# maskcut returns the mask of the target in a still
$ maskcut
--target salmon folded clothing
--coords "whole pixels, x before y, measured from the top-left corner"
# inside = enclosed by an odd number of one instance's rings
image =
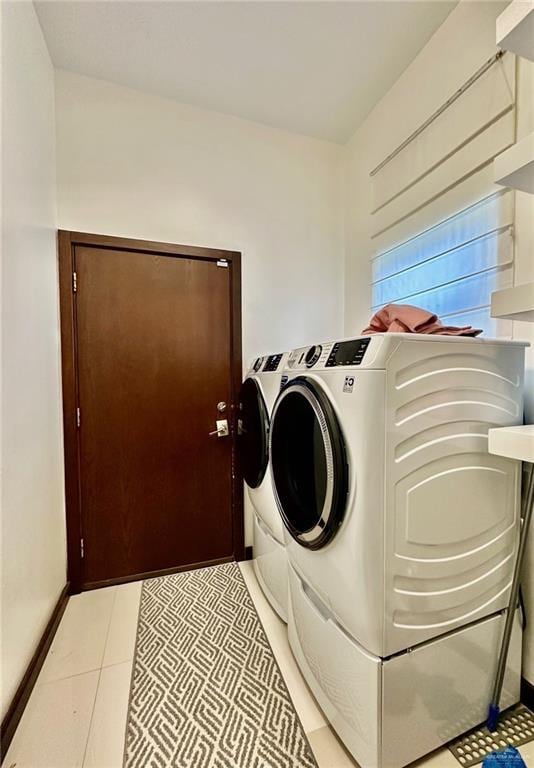
[[[369,326],[362,331],[362,335],[385,332],[400,333],[435,334],[454,336],[476,336],[482,333],[482,329],[477,329],[470,326],[459,327],[443,325],[437,315],[416,306],[408,305],[388,304],[372,316]]]

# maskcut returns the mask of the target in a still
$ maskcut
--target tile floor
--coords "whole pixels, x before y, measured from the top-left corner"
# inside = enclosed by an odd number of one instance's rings
[[[141,586],[140,582],[83,593],[71,598],[24,715],[1,768],[121,768],[125,726]],[[270,607],[255,578],[251,561],[241,564],[243,574],[295,705],[321,768],[354,768],[355,764],[330,729],[301,676],[291,654],[284,625]],[[441,750],[414,764],[411,768],[458,768],[458,764],[447,750]],[[527,766],[534,766],[534,741],[520,749]]]

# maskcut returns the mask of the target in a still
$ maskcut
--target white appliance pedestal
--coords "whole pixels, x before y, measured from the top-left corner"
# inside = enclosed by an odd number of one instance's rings
[[[290,645],[305,679],[332,726],[362,768],[400,768],[438,748],[470,729],[485,721],[504,624],[505,612],[500,612],[420,645],[412,650],[384,659],[372,655],[354,641],[334,619],[320,599],[300,578],[290,565],[289,570],[290,591],[288,628]],[[519,617],[516,617],[501,701],[502,710],[519,702],[521,657],[521,631]]]

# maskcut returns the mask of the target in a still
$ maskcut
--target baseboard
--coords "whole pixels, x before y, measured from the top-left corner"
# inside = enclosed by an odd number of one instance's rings
[[[527,680],[523,676],[521,679],[521,691],[520,696],[521,702],[527,706],[530,710],[534,712],[534,685]]]
[[[247,546],[245,549],[245,560],[252,560],[253,558],[253,547],[251,546]]]
[[[0,726],[0,762],[5,756],[30,696],[51,644],[66,607],[69,597],[69,584],[67,583],[61,593],[43,633],[33,656],[18,687]]]
[[[232,556],[194,563],[158,570],[133,574],[126,576],[106,580],[87,582],[81,586],[81,591],[86,591],[111,586],[169,575],[176,573],[210,567],[231,562],[235,559]]]

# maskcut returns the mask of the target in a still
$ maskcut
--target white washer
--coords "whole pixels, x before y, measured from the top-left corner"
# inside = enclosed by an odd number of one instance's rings
[[[363,768],[403,766],[484,720],[502,620],[501,610],[506,606],[518,536],[520,463],[487,453],[487,428],[521,423],[525,343],[482,339],[404,334],[379,334],[295,350],[288,356],[288,380],[273,409],[270,440],[273,480],[277,501],[285,523],[290,585],[289,632],[291,645],[305,677],[330,720]],[[515,633],[502,706],[519,700],[520,632]]]
[[[281,387],[282,377],[287,360],[287,354],[279,354],[256,358],[243,382],[240,397],[239,439],[241,460],[247,495],[252,510],[253,524],[253,545],[254,567],[257,578],[268,600],[283,620],[287,622],[287,595],[288,591],[287,564],[284,541],[284,526],[275,501],[272,484],[269,459],[269,439],[270,419],[274,403]]]

